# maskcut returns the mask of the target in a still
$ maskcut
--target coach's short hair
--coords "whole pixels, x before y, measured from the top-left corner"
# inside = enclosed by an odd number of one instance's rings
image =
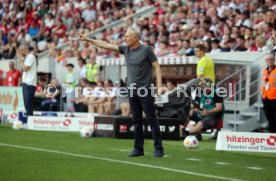
[[[206,51],[206,47],[202,44],[198,44],[195,48],[196,48],[200,50],[205,52]]]
[[[132,31],[135,36],[140,39],[141,38],[141,34],[140,31],[133,28],[128,28],[128,30]]]

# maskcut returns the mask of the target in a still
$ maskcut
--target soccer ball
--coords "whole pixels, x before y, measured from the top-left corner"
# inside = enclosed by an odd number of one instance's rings
[[[190,149],[197,148],[198,144],[198,141],[196,137],[194,136],[187,136],[184,140],[184,142],[183,143],[186,148]]]
[[[92,136],[93,132],[93,128],[91,127],[83,127],[80,131],[80,136],[83,138],[87,138]]]
[[[18,120],[15,120],[13,123],[12,127],[14,130],[18,130],[22,129],[23,125],[23,122]]]

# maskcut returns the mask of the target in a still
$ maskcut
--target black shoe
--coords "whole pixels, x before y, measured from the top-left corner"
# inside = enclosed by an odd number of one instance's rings
[[[135,149],[127,156],[132,157],[144,156],[144,152],[141,150]]]
[[[164,154],[164,150],[162,149],[156,149],[154,152],[154,157],[162,157],[166,154]]]
[[[217,131],[215,131],[214,135],[210,138],[216,140],[218,135],[218,131],[219,133],[218,129]]]
[[[199,140],[197,141],[202,141],[202,135],[199,133],[194,136]]]

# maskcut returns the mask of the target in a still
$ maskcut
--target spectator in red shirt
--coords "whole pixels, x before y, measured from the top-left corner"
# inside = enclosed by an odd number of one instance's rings
[[[32,24],[36,26],[40,27],[41,23],[41,20],[37,11],[34,11],[33,14],[32,20],[30,24]]]
[[[253,52],[252,51],[254,52],[259,50],[258,49],[258,48],[255,43],[255,37],[252,36],[248,38],[246,44],[247,42],[247,48],[248,46],[247,51]]]
[[[3,72],[0,68],[0,86],[3,86]]]
[[[5,86],[19,86],[21,82],[21,78],[22,76],[21,72],[17,69],[15,68],[14,63],[15,62],[11,61],[9,62],[9,66],[10,70],[6,73],[6,75],[4,83]]]
[[[23,18],[19,18],[18,21],[18,25],[16,31],[17,29],[17,33],[21,32],[23,30],[26,32],[28,30],[28,26]]]
[[[3,21],[0,22],[0,31],[4,32],[2,33],[5,34],[9,31],[7,24],[7,22],[3,20]]]
[[[35,97],[45,97],[44,90],[44,89],[46,85],[46,79],[43,77],[42,77],[38,79],[38,83],[36,87],[35,93]]]
[[[26,24],[30,25],[33,20],[33,16],[34,10],[32,6],[32,3],[28,3],[26,4],[25,15],[26,13],[25,18]]]
[[[67,29],[65,25],[63,24],[61,19],[57,19],[56,22],[56,23],[53,27],[52,32],[54,35],[58,35],[59,37],[63,37],[65,35],[66,31],[66,29]]]

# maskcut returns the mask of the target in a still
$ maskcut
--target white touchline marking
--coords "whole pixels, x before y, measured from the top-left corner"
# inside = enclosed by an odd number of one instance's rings
[[[121,149],[112,148],[108,150],[111,150],[123,152],[128,152],[132,151],[129,149],[122,149]],[[173,156],[167,155],[162,156],[165,157],[171,157]],[[144,154],[148,155],[149,153],[148,152],[144,152]]]
[[[177,144],[171,143],[163,142],[164,145],[177,146],[173,148],[176,149],[174,148],[180,149],[182,150],[185,149],[184,144],[183,146],[183,142],[175,143]],[[202,151],[202,149],[198,147],[198,148],[194,149],[190,149],[188,150],[198,151]],[[183,148],[180,148],[181,147]]]
[[[186,160],[195,161],[201,161],[201,159],[193,158],[185,158]]]
[[[262,170],[264,168],[258,167],[247,167],[248,169],[257,170]]]
[[[72,153],[60,151],[44,149],[31,147],[27,147],[18,145],[14,145],[2,143],[0,143],[0,146],[10,147],[14,148],[18,148],[36,151],[52,153],[64,155],[77,157],[84,158],[88,158],[96,160],[108,161],[109,162],[120,163],[142,167],[151,168],[161,170],[178,173],[203,177],[218,179],[222,180],[237,181],[243,181],[243,180],[232,178],[225,177],[212,175],[200,173],[189,171],[176,169],[159,166],[157,166],[149,164],[140,163],[127,161],[119,160],[114,159],[110,158],[99,157]]]
[[[118,151],[123,152],[130,152],[132,150],[128,149],[121,149],[111,148],[110,150]]]
[[[223,165],[229,165],[231,163],[221,162],[214,162],[214,164]]]
[[[123,152],[131,152],[133,150],[127,149],[122,149],[121,149],[112,148],[108,150],[111,150]],[[148,152],[144,152],[144,154],[150,154]]]

